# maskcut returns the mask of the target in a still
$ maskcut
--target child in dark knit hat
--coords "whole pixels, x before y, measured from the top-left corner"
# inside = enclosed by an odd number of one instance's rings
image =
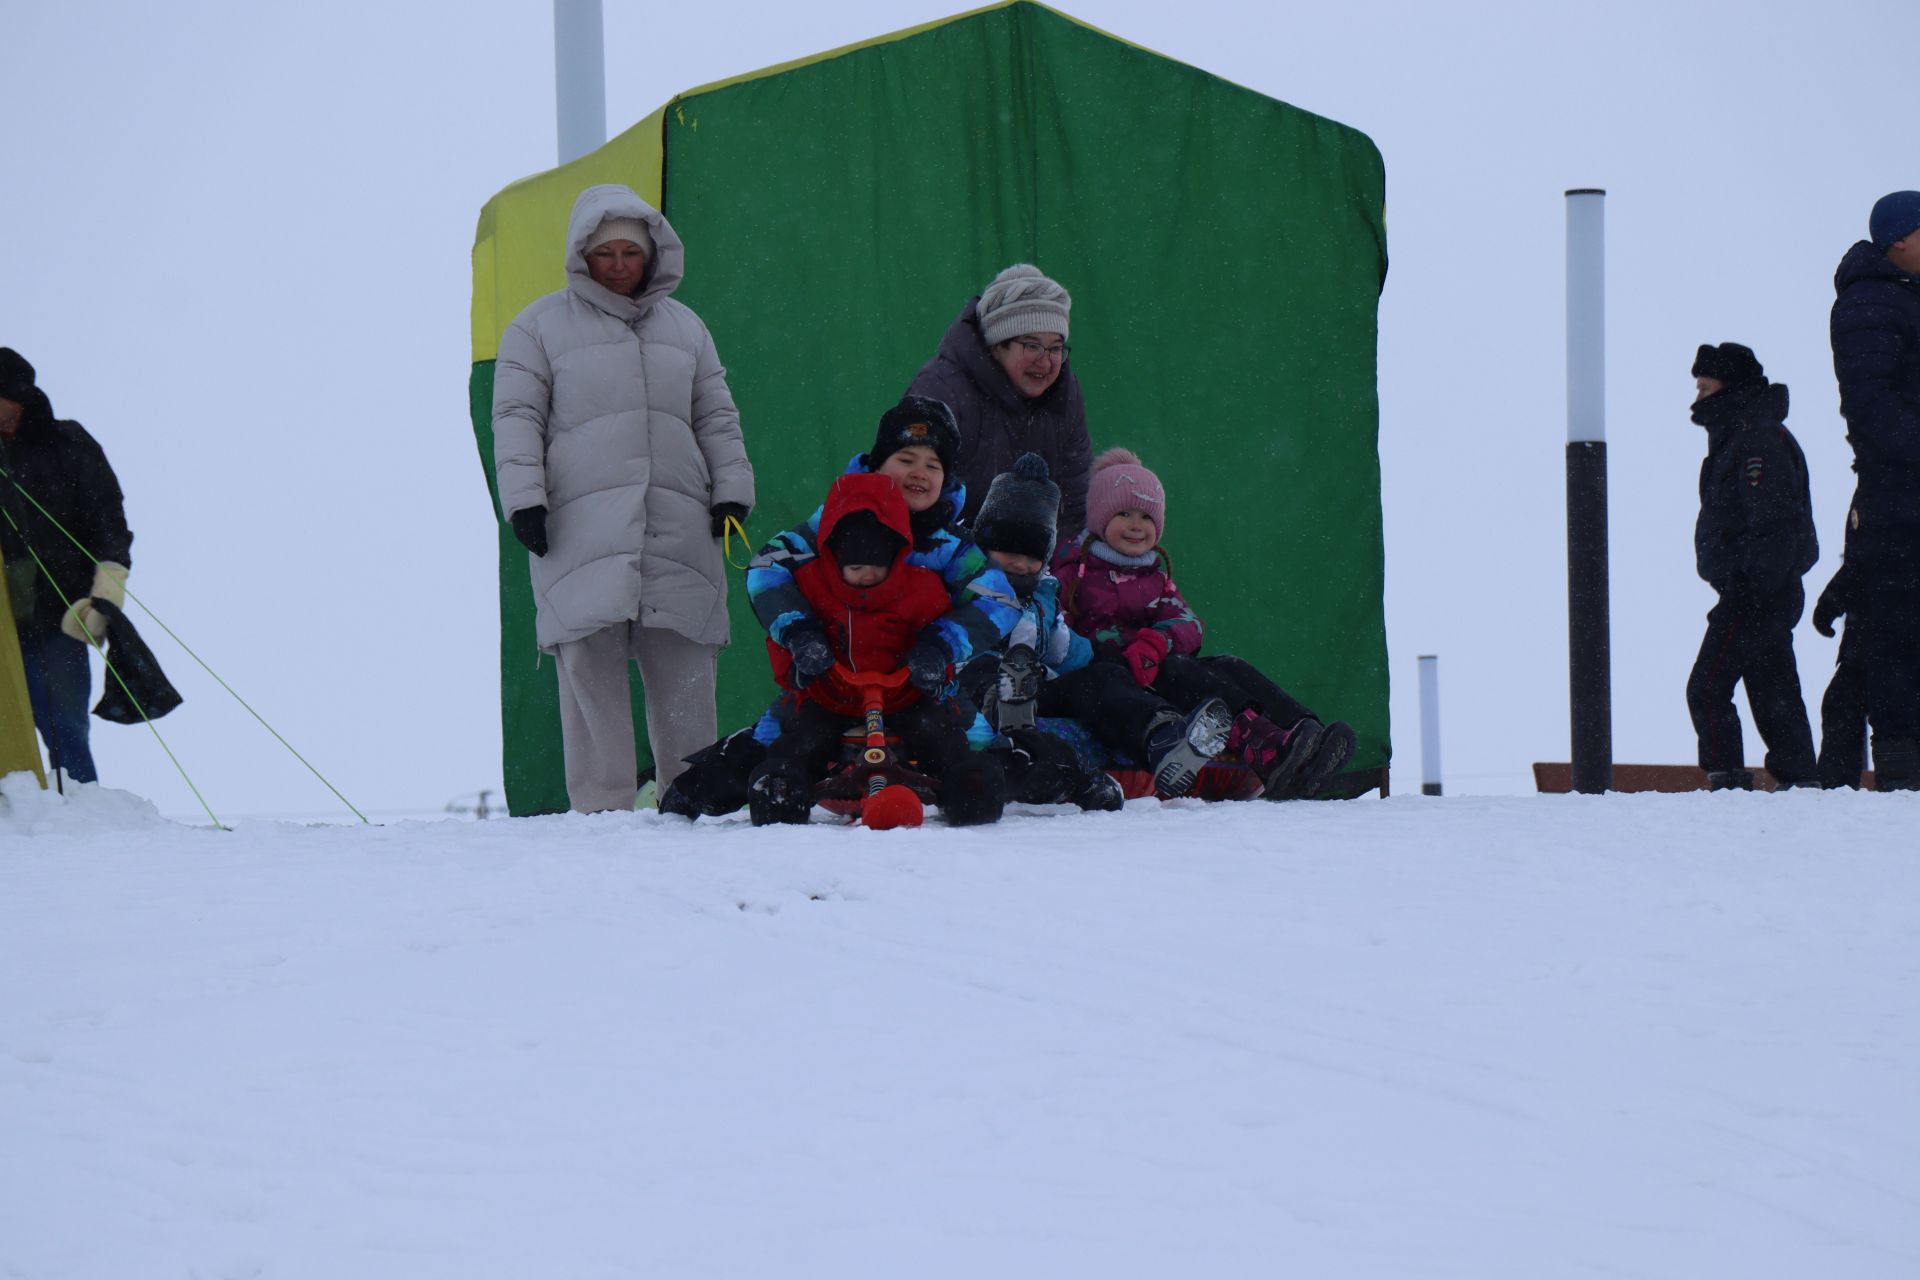
[[[1352,754],[1355,734],[1345,722],[1326,724],[1249,663],[1229,655],[1201,656],[1202,624],[1178,591],[1161,544],[1166,522],[1166,499],[1161,481],[1131,451],[1114,447],[1096,458],[1089,486],[1087,529],[1063,551],[1054,569],[1062,584],[1061,598],[1071,626],[1094,642],[1096,660],[1125,669],[1137,684],[1160,695],[1176,708],[1190,709],[1212,698],[1223,699],[1234,715],[1226,749],[1262,776],[1269,800],[1313,797]]]
[[[1029,768],[1010,768],[1010,777],[1029,786],[1017,797],[1032,802],[1072,801],[1086,808],[1119,808],[1121,792],[1112,776],[1086,765],[1067,742],[1032,727],[1035,715],[1079,719],[1116,753],[1142,758],[1155,776],[1156,792],[1164,798],[1183,794],[1192,786],[1200,767],[1224,746],[1231,714],[1217,699],[1183,713],[1132,680],[1124,668],[1092,663],[1092,644],[1069,626],[1059,606],[1060,583],[1046,570],[1055,546],[1060,491],[1042,458],[1029,452],[993,481],[974,523],[974,539],[1006,574],[1023,607],[1004,652],[979,659],[962,673],[962,686]],[[1063,794],[1040,795],[1047,784],[1060,787]]]

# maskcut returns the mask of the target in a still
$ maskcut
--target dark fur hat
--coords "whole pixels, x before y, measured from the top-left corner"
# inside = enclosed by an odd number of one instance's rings
[[[1765,381],[1764,369],[1751,349],[1738,343],[1726,343],[1715,346],[1710,344],[1700,346],[1692,370],[1692,376],[1712,378],[1731,386],[1750,381]]]
[[[1050,479],[1048,465],[1039,455],[1029,452],[1017,459],[1012,469],[994,478],[973,522],[972,539],[983,550],[1033,556],[1045,563],[1050,561],[1055,543],[1060,494],[1059,486]]]
[[[16,403],[25,403],[35,386],[35,370],[29,362],[10,347],[0,347],[0,397]]]

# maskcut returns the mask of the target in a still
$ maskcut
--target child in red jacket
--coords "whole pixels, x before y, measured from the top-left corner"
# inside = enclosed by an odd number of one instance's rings
[[[898,671],[923,631],[952,609],[951,595],[938,572],[906,563],[913,537],[907,505],[898,486],[886,475],[850,473],[836,479],[825,501],[820,526],[820,554],[800,567],[793,576],[825,630],[837,664],[853,671]],[[789,648],[767,641],[776,682],[793,694],[775,706],[782,732],[750,779],[753,825],[807,822],[814,786],[831,763],[845,730],[865,716],[863,692],[833,669],[810,680],[794,666]],[[940,810],[955,826],[997,821],[1005,804],[1004,781],[997,762],[970,749],[965,732],[975,712],[964,700],[930,700],[911,682],[886,692],[883,705],[889,731],[900,738],[904,755],[940,784]]]

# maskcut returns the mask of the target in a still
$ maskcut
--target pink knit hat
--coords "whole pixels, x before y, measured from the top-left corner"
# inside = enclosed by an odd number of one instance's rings
[[[1104,530],[1113,517],[1123,510],[1136,509],[1147,513],[1162,538],[1165,532],[1165,491],[1158,477],[1143,465],[1135,454],[1124,448],[1116,447],[1105,450],[1094,461],[1087,496],[1088,529],[1097,537],[1104,537]]]

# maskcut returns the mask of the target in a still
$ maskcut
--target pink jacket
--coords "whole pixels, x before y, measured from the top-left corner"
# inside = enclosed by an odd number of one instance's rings
[[[1156,553],[1153,564],[1139,567],[1120,567],[1097,557],[1088,544],[1092,540],[1084,533],[1059,551],[1053,571],[1061,583],[1060,602],[1073,629],[1096,640],[1112,639],[1125,648],[1140,631],[1151,628],[1164,634],[1172,653],[1193,654],[1201,650],[1203,630],[1201,622],[1185,602],[1166,567],[1166,556]]]

